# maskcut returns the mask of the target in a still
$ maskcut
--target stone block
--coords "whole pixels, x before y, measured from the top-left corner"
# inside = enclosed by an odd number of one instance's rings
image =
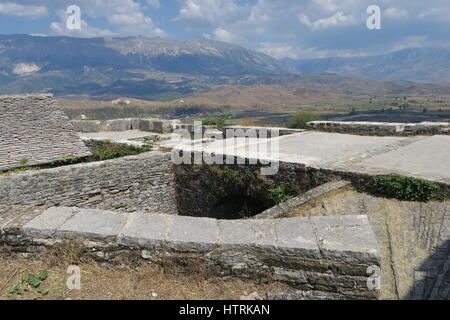
[[[125,225],[127,218],[127,214],[119,212],[98,210],[94,209],[83,209],[74,215],[58,228],[56,234],[66,238],[84,238],[88,239],[108,241],[116,238]]]
[[[166,133],[170,133],[173,131],[174,127],[174,121],[170,120],[158,120],[153,122],[153,131],[157,133],[163,134]]]
[[[355,259],[364,263],[371,263],[378,264],[379,260],[378,249],[378,245],[374,234],[370,226],[367,216],[312,216],[311,220],[318,238],[318,242],[323,254],[324,258],[333,259],[340,259],[344,260],[351,259]]]
[[[105,124],[108,129],[108,131],[118,132],[130,130],[138,130],[140,129],[140,125],[141,119],[133,118],[130,118],[126,119],[119,119],[109,120],[105,121]]]
[[[204,252],[212,250],[216,248],[218,244],[218,221],[214,219],[177,216],[172,223],[168,236],[168,246],[178,251],[200,251]]]
[[[154,122],[157,120],[153,119],[141,119],[140,124],[140,129],[141,131],[152,132],[154,131]]]
[[[277,246],[280,254],[289,255],[298,255],[310,258],[320,258],[320,253],[315,234],[308,218],[289,218],[287,219],[280,219],[276,221],[275,227],[275,231],[277,242]]]
[[[74,129],[76,132],[87,133],[92,133],[99,132],[101,127],[101,121],[97,121],[77,120],[72,120],[71,123],[73,125]]]
[[[218,224],[219,226],[219,240],[220,250],[246,251],[254,249],[276,250],[276,240],[274,230],[275,220],[220,220]]]
[[[77,212],[77,208],[58,207],[54,207],[48,209],[34,219],[24,225],[22,228],[25,235],[37,238],[46,238],[52,236],[57,230],[63,224]]]
[[[120,235],[118,243],[122,245],[134,247],[160,247],[166,243],[167,237],[174,217],[170,215],[156,214],[150,214],[137,212],[135,213],[131,213],[127,222]]]

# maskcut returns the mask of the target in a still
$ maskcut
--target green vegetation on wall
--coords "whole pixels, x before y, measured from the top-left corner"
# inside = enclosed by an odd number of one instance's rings
[[[143,147],[130,145],[126,144],[110,143],[105,143],[99,147],[99,149],[90,156],[82,158],[74,157],[76,158],[69,158],[53,162],[42,167],[56,167],[75,164],[92,162],[108,160],[127,156],[136,155],[143,153],[152,151],[152,147]],[[25,167],[21,168],[0,172],[0,174],[4,174],[15,173],[33,170],[39,170],[41,167]]]
[[[395,175],[388,175],[386,176],[381,176],[373,177],[370,183],[362,190],[374,195],[408,201],[427,201],[435,199],[439,199],[443,197],[443,192],[438,184],[427,180]]]
[[[210,188],[216,190],[228,185],[240,189],[245,189],[250,190],[255,194],[259,194],[261,199],[265,199],[274,204],[279,204],[294,198],[297,194],[293,186],[289,187],[287,185],[278,183],[258,174],[254,171],[248,168],[241,170],[237,170],[227,166],[209,165],[205,167],[212,173],[212,176],[208,178],[203,177],[202,181]]]
[[[227,120],[232,118],[235,116],[231,114],[226,114],[224,115],[223,115],[215,117],[210,117],[202,120],[202,124],[205,126],[218,126],[216,127],[220,130],[223,130]]]
[[[272,200],[277,204],[280,204],[285,202],[295,197],[287,192],[285,186],[281,185],[274,188],[269,189],[268,191]]]
[[[292,116],[288,121],[288,127],[292,129],[306,129],[306,124],[309,122],[322,120],[322,118],[318,116],[310,114],[305,114],[301,113],[303,114],[297,114]]]

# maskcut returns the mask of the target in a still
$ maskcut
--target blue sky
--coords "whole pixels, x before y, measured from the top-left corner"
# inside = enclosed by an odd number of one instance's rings
[[[448,46],[450,42],[450,0],[444,0],[40,0],[10,0],[0,2],[0,34],[26,34],[56,36],[63,35],[82,37],[113,36],[134,36],[159,37],[171,39],[191,39],[201,36],[236,44],[271,55],[277,58],[287,57],[301,59],[334,56],[354,56],[379,54],[411,47],[434,46]],[[69,30],[64,26],[67,18],[66,9],[69,5],[77,5],[81,8],[82,30]],[[378,5],[381,9],[382,30],[369,30],[366,25],[368,5]]]

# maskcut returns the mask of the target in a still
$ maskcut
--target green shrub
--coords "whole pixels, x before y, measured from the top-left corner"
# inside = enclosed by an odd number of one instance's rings
[[[99,149],[90,156],[82,158],[69,158],[62,160],[56,161],[51,164],[52,167],[56,166],[60,166],[76,164],[80,163],[100,161],[118,158],[132,155],[136,155],[147,152],[151,151],[153,149],[150,147],[143,147],[125,144],[113,143],[106,143],[101,145]]]
[[[92,156],[88,157],[88,162],[95,161],[101,161],[105,160],[118,158],[132,155],[136,155],[147,152],[151,151],[153,149],[150,147],[143,147],[125,144],[108,143],[101,146]]]
[[[284,186],[277,186],[279,187],[272,188],[268,190],[270,197],[276,204],[280,204],[285,202],[293,198],[294,198],[294,196],[287,193]]]
[[[442,194],[440,186],[433,182],[421,179],[414,178],[396,175],[389,175],[387,176],[381,176],[373,177],[369,185],[363,188],[365,191],[375,195],[402,200],[411,201],[427,201],[440,198]]]
[[[234,117],[234,115],[228,114],[220,116],[207,118],[202,120],[202,124],[205,126],[217,126],[218,129],[221,130],[224,128],[226,121],[226,120],[230,119]]]
[[[309,122],[322,120],[321,117],[310,114],[297,114],[288,119],[288,127],[294,129],[305,129],[307,128],[306,124]]]

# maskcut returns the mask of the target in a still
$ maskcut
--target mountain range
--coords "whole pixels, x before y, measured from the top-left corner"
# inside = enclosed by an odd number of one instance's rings
[[[387,55],[367,57],[299,60],[284,59],[278,60],[264,54],[235,45],[203,38],[184,40],[151,39],[139,37],[117,38],[84,38],[19,35],[0,35],[0,94],[11,94],[37,92],[51,92],[61,97],[108,100],[123,96],[140,99],[166,101],[199,94],[219,88],[224,85],[237,87],[264,85],[287,89],[294,88],[311,88],[339,94],[354,95],[380,94],[385,95],[410,94],[449,94],[449,85],[441,85],[436,82],[450,82],[450,49],[436,48],[407,49]]]
[[[450,83],[450,48],[443,47],[441,48],[410,48],[383,55],[352,57],[346,57],[300,60],[284,59],[282,60],[294,66],[304,74],[328,74],[351,75],[359,75],[369,78],[385,80],[398,80],[409,81],[419,83],[436,83],[443,82]]]

